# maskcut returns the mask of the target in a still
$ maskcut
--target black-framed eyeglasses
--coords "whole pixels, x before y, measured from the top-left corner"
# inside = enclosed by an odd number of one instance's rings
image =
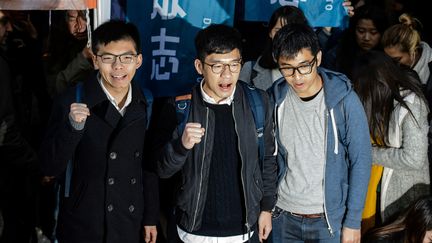
[[[241,66],[241,58],[240,60],[230,63],[224,64],[226,63],[221,63],[211,64],[204,62],[203,63],[211,67],[212,72],[215,74],[220,74],[223,72],[224,72],[226,66],[228,66],[231,73],[236,73],[240,72]]]
[[[139,54],[124,54],[120,55],[108,54],[105,54],[101,55],[95,55],[101,59],[102,63],[109,64],[113,64],[116,62],[117,58],[119,59],[120,63],[125,64],[131,64],[135,59],[138,55]]]
[[[294,75],[296,70],[299,74],[304,75],[310,74],[314,65],[316,62],[316,56],[315,56],[310,63],[296,67],[287,67],[279,68],[279,69],[281,73],[284,77],[290,77]]]

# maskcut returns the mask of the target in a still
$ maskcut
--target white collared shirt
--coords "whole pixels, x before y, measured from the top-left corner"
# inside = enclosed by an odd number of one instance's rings
[[[197,235],[189,233],[184,231],[179,227],[177,225],[177,230],[179,237],[183,242],[188,243],[193,243],[197,242],[204,243],[241,243],[246,242],[251,238],[254,233],[252,230],[249,235],[248,237],[248,234],[232,236],[221,237],[205,236]]]
[[[232,102],[234,98],[234,94],[236,90],[236,87],[234,87],[232,94],[228,97],[220,101],[219,103],[215,101],[215,99],[211,97],[204,91],[203,87],[205,80],[203,79],[200,84],[201,93],[204,101],[210,104],[222,105],[224,104],[231,105]]]
[[[131,103],[132,99],[131,83],[130,85],[129,83],[129,87],[126,100],[122,108],[119,107],[115,99],[109,92],[104,85],[102,79],[102,78],[99,73],[97,76],[97,79],[102,89],[106,95],[108,99],[119,112],[123,117],[125,113],[127,106]]]

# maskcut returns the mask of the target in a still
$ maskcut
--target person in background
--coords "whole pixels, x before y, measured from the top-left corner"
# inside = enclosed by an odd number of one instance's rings
[[[46,56],[46,70],[47,86],[49,94],[53,97],[65,91],[67,87],[75,86],[78,82],[82,82],[88,78],[93,72],[92,53],[90,47],[87,46],[88,41],[87,32],[87,20],[85,15],[85,11],[77,10],[66,10],[53,13],[51,30],[48,42],[48,50]]]
[[[156,226],[158,219],[158,176],[152,172],[150,164],[144,151],[147,119],[147,102],[139,87],[132,82],[136,71],[142,64],[141,45],[139,34],[135,25],[117,20],[112,20],[102,24],[93,32],[92,39],[93,63],[98,72],[91,78],[76,88],[70,88],[55,101],[46,137],[41,147],[41,167],[45,176],[53,176],[62,182],[57,229],[57,238],[61,243],[90,242],[95,243],[118,242],[139,243],[143,241],[155,243],[157,235]]]
[[[355,15],[350,20],[349,27],[342,34],[340,42],[326,53],[324,53],[323,62],[323,67],[345,74],[348,78],[352,78],[352,71],[353,65],[357,57],[370,50],[378,50],[382,49],[380,44],[381,36],[388,26],[388,22],[383,9],[373,4],[368,4],[360,7],[355,10]]]
[[[406,209],[414,200],[429,194],[429,186],[430,182],[427,152],[428,147],[427,136],[429,127],[427,118],[429,111],[427,104],[418,81],[405,74],[393,60],[384,53],[379,51],[371,51],[358,59],[353,72],[353,80],[354,86],[366,111],[369,123],[370,136],[374,146],[372,151],[373,163],[384,167],[380,184],[380,198],[379,210],[382,222],[389,222],[402,211]]]
[[[279,8],[274,11],[268,23],[268,40],[261,56],[255,61],[246,62],[242,68],[239,78],[241,80],[252,84],[259,89],[267,90],[274,82],[282,77],[277,67],[277,64],[274,59],[272,53],[272,41],[275,35],[284,25],[294,23],[300,23],[309,24],[302,10],[294,6],[287,5]],[[321,46],[326,46],[330,34],[331,28],[323,28],[318,31]],[[349,17],[355,15],[350,1],[344,1],[343,5],[347,8]]]
[[[273,230],[270,242],[360,242],[360,228],[361,218],[371,166],[371,147],[366,116],[361,103],[346,76],[320,67],[322,55],[316,34],[307,24],[287,24],[273,38],[273,52],[280,71],[284,78],[276,81],[270,89],[275,111],[276,134],[278,151],[278,175],[279,179],[278,200],[273,213]]]
[[[169,178],[181,170],[181,187],[178,192],[176,212],[178,233],[181,240],[186,243],[205,242],[258,242],[266,239],[272,230],[271,213],[276,201],[276,164],[272,114],[267,94],[261,90],[257,90],[263,101],[262,107],[265,118],[263,130],[264,160],[260,161],[255,122],[245,89],[249,88],[238,81],[242,58],[241,53],[242,49],[240,33],[234,28],[224,25],[212,25],[199,31],[195,38],[195,44],[197,55],[194,64],[198,73],[203,76],[203,80],[193,88],[189,114],[183,132],[176,130],[171,141],[166,145],[158,164],[158,173],[161,178]]]
[[[9,16],[0,9],[0,118],[0,214],[2,214],[3,223],[0,230],[0,243],[28,243],[34,234],[35,220],[36,189],[37,181],[37,157],[35,152],[23,135],[17,120],[13,96],[13,90],[12,86],[14,79],[12,74],[8,57],[6,54],[7,40],[13,30]]]
[[[388,55],[403,66],[411,68],[417,72],[424,90],[424,93],[428,101],[429,107],[432,105],[432,77],[431,73],[432,69],[432,48],[427,43],[422,41],[419,33],[416,28],[421,24],[418,20],[407,14],[402,14],[399,18],[400,23],[390,27],[384,32],[382,40],[382,45],[387,55]]]
[[[376,228],[367,233],[364,238],[364,243],[427,243],[432,242],[432,197],[423,197],[413,202],[411,206],[396,220],[384,226]]]

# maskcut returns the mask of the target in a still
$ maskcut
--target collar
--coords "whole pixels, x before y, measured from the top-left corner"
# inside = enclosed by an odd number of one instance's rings
[[[132,90],[131,85],[129,82],[129,87],[125,103],[123,107],[121,109],[118,105],[115,99],[109,92],[106,88],[103,83],[102,78],[100,75],[100,73],[97,74],[97,79],[103,91],[107,97],[108,99],[119,112],[123,117],[125,113],[127,106],[131,103],[132,99]]]
[[[236,91],[236,87],[235,85],[232,94],[228,97],[220,101],[219,103],[214,100],[216,99],[214,99],[207,94],[205,92],[203,88],[203,83],[204,85],[205,80],[203,79],[200,84],[200,90],[204,101],[210,104],[223,105],[231,105],[232,101],[233,101],[235,92]]]

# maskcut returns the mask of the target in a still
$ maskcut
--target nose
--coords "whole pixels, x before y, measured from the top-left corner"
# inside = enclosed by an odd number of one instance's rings
[[[226,77],[228,78],[232,76],[232,74],[229,68],[229,65],[227,64],[225,64],[223,68],[222,74],[221,72],[222,77]]]
[[[122,63],[120,61],[120,56],[116,56],[113,64],[112,65],[114,69],[120,69],[124,67]]]
[[[12,30],[12,26],[10,22],[7,22],[5,28],[7,32],[12,32],[13,28]]]
[[[371,38],[370,39],[371,35],[369,32],[366,32],[364,35],[363,39],[366,40],[370,40]]]
[[[79,33],[81,33],[85,31],[86,29],[86,20],[82,17],[78,16],[76,20],[76,28]]]

